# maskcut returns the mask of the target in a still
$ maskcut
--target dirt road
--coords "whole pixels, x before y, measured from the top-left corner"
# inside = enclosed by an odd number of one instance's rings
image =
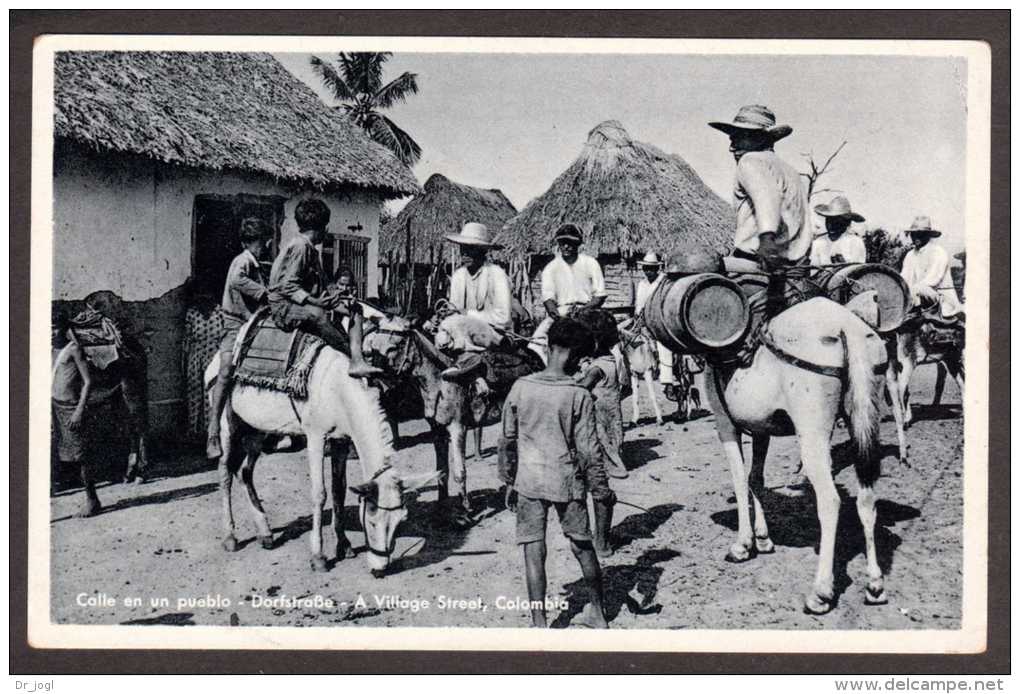
[[[514,519],[496,500],[495,426],[485,432],[482,460],[469,462],[469,488],[482,519],[467,532],[434,528],[427,522],[437,494],[427,489],[412,506],[397,541],[398,562],[385,578],[373,579],[362,556],[337,564],[326,574],[313,574],[308,565],[308,471],[302,453],[281,453],[262,457],[255,474],[278,544],[268,552],[252,541],[255,530],[242,503],[236,508],[242,549],[230,555],[220,548],[220,506],[215,472],[196,458],[160,460],[154,481],[140,486],[112,485],[98,490],[108,510],[94,519],[72,518],[80,492],[67,492],[52,498],[52,620],[61,623],[116,624],[460,626],[526,627],[528,614],[513,604],[526,598],[522,556],[513,539]],[[878,484],[878,548],[890,598],[887,606],[867,607],[863,601],[866,574],[863,537],[852,500],[856,486],[842,450],[847,435],[839,429],[834,440],[838,488],[843,499],[835,566],[838,607],[822,617],[804,615],[800,606],[815,571],[818,528],[812,492],[793,497],[785,485],[792,480],[797,462],[795,439],[774,440],[766,469],[767,496],[763,499],[777,552],[736,566],[722,560],[737,527],[729,473],[709,415],[691,423],[657,426],[649,418],[627,431],[625,449],[631,478],[612,483],[622,501],[613,524],[618,553],[604,563],[608,612],[613,628],[942,629],[959,627],[961,614],[963,433],[958,390],[950,383],[941,408],[916,407],[917,424],[908,432],[912,468],[897,464],[893,422],[883,422],[884,473]],[[548,579],[550,596],[562,604],[549,615],[555,627],[569,626],[586,603],[579,570],[555,521],[550,521]],[[403,446],[393,462],[402,469],[424,472],[435,464],[424,426],[402,425]],[[915,403],[930,403],[935,367],[925,366],[914,376]],[[348,497],[345,520],[354,547],[363,547],[353,494]],[[350,483],[361,481],[359,464],[351,461]],[[326,531],[326,548],[334,546],[330,531]]]

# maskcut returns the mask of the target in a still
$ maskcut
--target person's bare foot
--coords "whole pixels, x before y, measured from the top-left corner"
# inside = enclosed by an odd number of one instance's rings
[[[102,506],[97,496],[86,496],[86,497],[78,511],[75,515],[76,518],[88,518],[99,514],[102,510]]]
[[[358,378],[365,378],[378,375],[382,373],[382,369],[374,367],[362,361],[351,361],[348,372],[351,377]]]
[[[219,434],[210,434],[207,439],[206,452],[206,457],[211,460],[221,457],[222,453]]]

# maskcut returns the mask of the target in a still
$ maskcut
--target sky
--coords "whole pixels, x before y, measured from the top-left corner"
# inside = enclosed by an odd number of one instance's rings
[[[742,104],[762,103],[773,109],[779,122],[793,126],[793,134],[776,145],[777,153],[801,171],[807,170],[806,152],[823,160],[844,141],[848,142],[818,186],[841,190],[870,227],[880,226],[897,232],[907,227],[916,215],[927,214],[943,233],[942,243],[953,252],[964,247],[966,135],[966,62],[963,58],[886,56],[793,56],[397,53],[386,63],[385,80],[410,70],[418,75],[419,92],[386,113],[422,146],[423,157],[413,170],[421,183],[436,171],[455,181],[477,187],[501,189],[519,210],[544,191],[578,156],[590,130],[604,120],[619,120],[632,137],[683,157],[724,200],[731,201],[734,164],[725,135],[707,126],[708,121],[731,120]],[[331,98],[309,66],[309,53],[273,54],[291,71],[332,104]],[[828,202],[829,194],[813,198],[812,204]]]

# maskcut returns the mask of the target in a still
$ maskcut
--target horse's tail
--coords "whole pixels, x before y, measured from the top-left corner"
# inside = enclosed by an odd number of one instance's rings
[[[845,408],[850,421],[849,434],[856,449],[855,468],[861,484],[871,485],[878,477],[880,472],[879,438],[880,404],[882,392],[885,349],[876,333],[863,329],[845,329],[842,333],[846,353],[848,386]]]

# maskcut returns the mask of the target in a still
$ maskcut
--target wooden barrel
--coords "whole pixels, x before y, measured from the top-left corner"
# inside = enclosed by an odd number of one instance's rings
[[[705,273],[670,279],[664,279],[649,298],[643,313],[645,322],[655,339],[674,352],[694,354],[732,346],[744,337],[750,322],[748,302],[743,291],[735,282],[719,274]]]
[[[909,289],[902,277],[896,270],[885,265],[874,263],[852,264],[842,268],[821,271],[814,280],[823,286],[829,298],[841,304],[845,304],[862,292],[872,290],[877,294],[879,323],[876,329],[880,332],[888,332],[896,329],[903,323],[911,306],[911,298]]]

